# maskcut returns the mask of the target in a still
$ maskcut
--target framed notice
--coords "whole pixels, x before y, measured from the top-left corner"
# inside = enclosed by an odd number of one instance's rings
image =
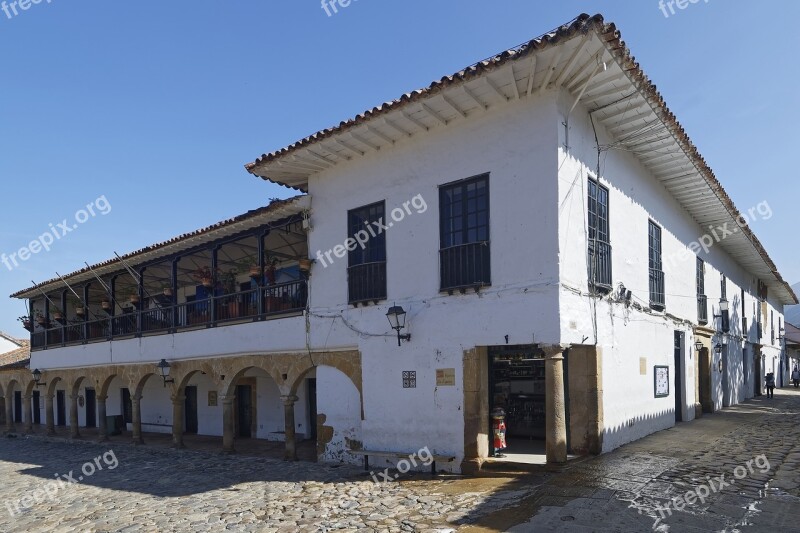
[[[669,396],[669,366],[654,366],[654,394],[656,398]]]
[[[208,406],[217,406],[218,404],[218,395],[217,391],[209,391],[208,394]]]
[[[437,386],[455,386],[455,368],[448,368],[444,369],[436,369],[436,382]]]

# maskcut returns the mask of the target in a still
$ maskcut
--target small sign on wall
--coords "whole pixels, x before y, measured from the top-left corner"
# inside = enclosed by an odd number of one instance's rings
[[[218,404],[218,395],[217,391],[209,391],[208,394],[208,406],[217,406]]]
[[[640,360],[640,375],[647,375],[647,360],[645,357],[641,357]]]
[[[669,396],[669,366],[654,366],[654,382],[655,396],[656,398]]]
[[[455,368],[447,368],[443,369],[436,369],[436,386],[455,386]]]
[[[416,388],[416,371],[403,371],[402,376],[403,388]]]

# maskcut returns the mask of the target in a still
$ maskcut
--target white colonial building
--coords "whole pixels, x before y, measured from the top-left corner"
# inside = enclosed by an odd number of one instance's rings
[[[508,428],[509,454],[541,448],[549,461],[564,462],[569,454],[598,453],[760,393],[766,372],[786,372],[780,341],[784,306],[798,300],[746,223],[763,212],[761,201],[739,212],[633,59],[612,23],[583,15],[570,24],[276,152],[264,155],[246,167],[254,175],[301,191],[302,195],[75,273],[61,280],[46,282],[13,295],[31,304],[31,368],[41,370],[45,402],[33,401],[36,384],[31,374],[0,375],[11,431],[16,390],[25,405],[23,420],[31,428],[36,406],[49,431],[69,422],[73,436],[86,424],[107,433],[112,422],[130,430],[138,443],[146,432],[170,432],[177,447],[187,433],[220,436],[227,451],[243,438],[286,441],[286,458],[295,458],[297,439],[315,439],[320,460],[354,462],[385,451],[409,454],[426,447],[440,458],[439,468],[473,473],[494,453],[490,413],[502,407]],[[170,379],[161,379],[160,363],[169,365]],[[395,332],[386,315],[401,321]]]

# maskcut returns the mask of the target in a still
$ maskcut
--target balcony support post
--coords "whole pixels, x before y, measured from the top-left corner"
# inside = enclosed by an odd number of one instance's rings
[[[217,314],[215,292],[217,279],[218,257],[219,246],[212,247],[211,259],[212,285],[209,294],[209,303],[210,307],[209,311],[210,323],[207,325],[216,326]]]
[[[264,284],[265,258],[265,241],[270,232],[268,228],[258,237],[258,257],[259,275],[256,281],[257,291],[258,296],[257,300],[258,304],[258,314],[259,318],[263,317],[266,311],[265,306],[265,294],[262,288]]]
[[[171,266],[171,283],[173,292],[170,301],[172,310],[171,313],[171,330],[172,332],[176,331],[178,323],[178,310],[177,306],[178,290],[178,276],[179,272],[178,267],[180,257],[173,259]]]
[[[91,283],[86,283],[83,288],[83,296],[84,314],[80,321],[82,321],[81,328],[81,340],[85,343],[88,339],[88,324],[90,309],[89,310],[90,303],[89,299],[90,289]]]

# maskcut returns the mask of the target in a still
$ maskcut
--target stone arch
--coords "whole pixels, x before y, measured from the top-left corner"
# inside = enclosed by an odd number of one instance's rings
[[[103,397],[107,397],[109,388],[111,384],[115,378],[120,377],[117,373],[110,373],[99,380],[99,389],[98,396]]]
[[[235,388],[238,382],[244,375],[248,371],[255,368],[263,371],[270,376],[277,385],[282,394],[284,393],[284,389],[280,386],[283,381],[281,377],[277,372],[273,365],[256,364],[256,361],[246,361],[237,372],[236,370],[231,377],[226,379],[226,383],[222,385],[221,390],[225,396],[231,396],[235,394]]]
[[[206,362],[187,361],[185,362],[179,362],[174,365],[176,369],[171,373],[175,382],[173,385],[175,396],[179,396],[183,395],[186,387],[194,375],[200,373],[207,375],[214,384],[217,390],[219,390],[219,380],[211,365]]]
[[[76,396],[79,394],[80,388],[84,381],[89,381],[85,375],[80,375],[74,379],[70,388],[70,392],[71,396]]]
[[[56,388],[60,381],[65,381],[59,376],[53,376],[48,378],[47,383],[46,396],[53,397],[56,393]]]
[[[7,384],[4,388],[3,383],[4,382],[0,382],[0,397],[5,397],[5,391],[7,387]]]
[[[314,368],[321,366],[327,366],[335,368],[347,376],[351,380],[358,391],[361,398],[362,408],[362,420],[363,418],[363,397],[361,356],[360,352],[327,352],[323,353],[315,353],[299,360],[288,376],[290,385],[288,392],[291,395],[296,395],[297,391],[305,376]]]
[[[146,383],[150,378],[155,377],[159,377],[153,372],[144,372],[138,379],[133,381],[134,387],[134,393],[136,396],[141,397],[144,387]]]
[[[31,396],[36,387],[36,383],[31,379],[24,387],[24,390],[23,397],[27,397]]]
[[[6,390],[7,397],[12,398],[15,391],[17,387],[20,387],[20,391],[21,390],[20,383],[19,381],[15,379],[11,379],[8,383]]]

